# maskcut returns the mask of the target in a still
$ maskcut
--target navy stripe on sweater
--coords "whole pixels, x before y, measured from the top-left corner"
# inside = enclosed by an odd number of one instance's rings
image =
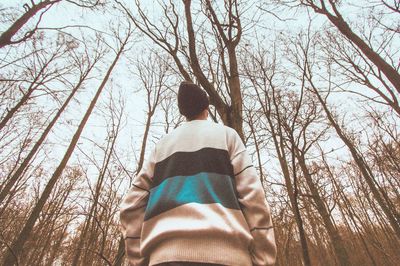
[[[188,203],[196,203],[207,204],[218,203],[227,208],[234,209],[240,209],[238,200],[236,196],[234,182],[231,176],[212,173],[207,173],[203,172],[190,176],[177,176],[166,179],[159,186],[155,187],[150,190],[150,195],[144,218],[145,221],[157,215],[172,209]]]
[[[194,175],[201,172],[216,173],[233,177],[233,170],[228,152],[225,150],[213,148],[204,148],[197,151],[191,152],[176,152],[160,162],[156,163],[153,178],[153,187],[157,186],[167,178],[178,176],[187,176]]]

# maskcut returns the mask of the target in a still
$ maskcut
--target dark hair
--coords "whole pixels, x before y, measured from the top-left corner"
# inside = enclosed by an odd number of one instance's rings
[[[185,116],[188,120],[192,120],[198,117],[201,112],[208,108],[209,104],[209,100],[207,95],[205,91],[201,89],[198,85],[188,81],[185,81],[180,84],[178,92],[178,105],[180,113]]]

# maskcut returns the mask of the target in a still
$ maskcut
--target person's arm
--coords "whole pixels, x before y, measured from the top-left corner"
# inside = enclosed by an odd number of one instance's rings
[[[235,131],[231,139],[230,148],[231,161],[235,177],[236,187],[239,202],[243,213],[248,225],[254,241],[252,243],[250,247],[250,251],[252,258],[253,265],[259,266],[264,265],[272,265],[275,263],[276,255],[276,247],[274,233],[270,211],[261,182],[255,168],[252,163],[251,159],[242,141],[239,136]]]
[[[144,164],[138,175],[136,176],[130,189],[123,199],[120,208],[120,215],[121,229],[125,242],[125,250],[129,265],[142,266],[147,266],[149,259],[141,256],[140,249],[141,234],[145,211],[148,200],[154,171],[155,159],[155,151],[153,150],[148,160]]]

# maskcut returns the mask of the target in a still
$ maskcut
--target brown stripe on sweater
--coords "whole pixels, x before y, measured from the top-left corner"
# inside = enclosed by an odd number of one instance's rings
[[[197,151],[191,152],[177,152],[162,161],[156,163],[154,171],[153,186],[157,186],[167,178],[177,176],[190,176],[202,172],[214,173],[233,177],[233,171],[228,151],[214,148],[204,148]]]

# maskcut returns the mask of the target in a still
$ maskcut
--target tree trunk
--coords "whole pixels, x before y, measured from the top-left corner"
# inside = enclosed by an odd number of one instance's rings
[[[305,266],[310,266],[311,264],[308,245],[304,228],[303,221],[298,204],[298,195],[296,191],[297,184],[293,184],[290,177],[290,173],[287,159],[283,150],[283,136],[278,136],[282,141],[278,141],[277,136],[274,132],[273,126],[271,121],[269,121],[272,133],[272,136],[279,161],[284,178],[286,187],[291,205],[292,209],[299,232],[300,241],[303,259]],[[271,119],[267,117],[268,120]],[[292,186],[296,186],[295,188]],[[295,171],[295,169],[292,170]]]
[[[339,184],[336,179],[336,178],[331,171],[328,164],[327,163],[324,155],[322,155],[323,161],[324,164],[327,169],[328,175],[331,180],[333,184],[335,189],[339,195],[339,196],[343,201],[344,204],[341,204],[339,199],[338,202],[339,209],[342,214],[343,219],[345,220],[349,217],[351,221],[353,226],[358,234],[357,237],[361,239],[359,240],[361,241],[370,260],[373,266],[377,265],[369,249],[362,232],[359,227],[354,217],[356,217],[358,221],[362,222],[361,221],[361,220],[358,216],[349,202],[347,196],[343,193],[343,188],[339,186]],[[352,226],[347,225],[349,231],[351,227]],[[347,215],[346,213],[347,210]]]
[[[115,259],[114,260],[113,266],[122,266],[124,260],[125,250],[125,241],[123,237],[121,236],[119,240],[118,250],[117,251],[117,255]]]
[[[0,130],[2,130],[7,123],[15,114],[19,108],[27,102],[36,87],[33,87],[33,83],[32,85],[19,101],[15,106],[10,109],[0,123]]]
[[[49,258],[46,262],[45,266],[50,266],[54,265],[54,262],[58,253],[60,249],[60,247],[65,238],[65,237],[69,223],[66,223],[63,228],[60,234],[60,236],[57,240],[55,245],[54,246]]]
[[[320,196],[318,190],[313,181],[310,173],[305,162],[304,154],[300,154],[300,151],[296,150],[295,154],[296,154],[297,159],[302,171],[307,184],[311,192],[313,200],[319,213],[320,214],[326,229],[329,236],[336,255],[339,261],[339,264],[345,266],[350,265],[350,263],[344,242],[341,237],[339,233],[332,222],[331,218],[323,199]],[[294,145],[294,143],[291,144]]]
[[[248,124],[250,128],[250,131],[254,141],[256,151],[258,164],[259,165],[260,179],[261,183],[264,184],[264,176],[262,164],[260,151],[259,142],[257,139],[255,131],[256,131],[254,124],[253,117],[250,111],[248,115],[249,119],[249,123]]]
[[[364,41],[355,33],[354,33],[350,27],[340,14],[337,12],[335,16],[327,11],[321,14],[325,14],[330,21],[336,26],[338,30],[360,49],[365,56],[381,71],[382,71],[387,78],[392,84],[394,86],[398,93],[400,93],[400,75],[398,71],[388,63],[377,53]]]
[[[0,36],[0,48],[2,48],[6,46],[13,43],[15,43],[11,40],[14,35],[16,35],[19,30],[33,17],[41,10],[58,2],[62,0],[57,0],[49,1],[51,0],[47,0],[40,2],[37,4],[32,4],[32,6],[27,8],[27,11],[10,26],[10,28],[3,32]],[[23,40],[33,35],[34,31],[31,31],[26,34],[23,38]],[[27,3],[24,7],[28,6]],[[18,41],[19,42],[22,40]]]
[[[214,87],[204,74],[200,66],[196,50],[196,42],[191,13],[191,0],[184,0],[185,12],[189,44],[190,64],[194,74],[199,82],[209,95],[210,103],[214,105],[224,124],[235,129],[244,142],[245,140],[243,130],[243,126],[242,107],[243,105],[238,72],[236,55],[233,44],[231,43],[231,47],[228,47],[230,70],[230,74],[228,77],[228,83],[231,94],[231,103],[230,105],[224,102]]]
[[[147,143],[148,136],[150,129],[152,118],[154,114],[156,107],[156,106],[151,107],[149,101],[148,103],[149,107],[147,115],[146,124],[142,140],[142,144],[140,154],[138,165],[136,172],[136,176],[138,174],[142,167],[144,162],[145,154]],[[124,257],[125,251],[125,241],[123,237],[121,236],[119,240],[119,242],[117,254],[114,260],[114,266],[119,266],[123,264]]]
[[[74,257],[71,265],[74,266],[78,265],[82,250],[84,246],[84,242],[86,238],[89,231],[90,225],[94,226],[92,219],[97,216],[97,209],[102,188],[105,175],[114,150],[115,144],[117,137],[117,133],[113,132],[111,143],[109,147],[107,147],[105,154],[102,169],[101,167],[95,190],[93,201],[91,204],[90,210],[81,233],[78,245],[76,249]],[[93,231],[88,242],[87,240],[87,246],[92,244],[96,241],[92,238],[94,234]],[[83,261],[86,265],[86,260],[87,252],[85,252],[84,260]]]
[[[289,164],[285,154],[285,147],[283,131],[283,127],[281,123],[281,118],[279,114],[279,106],[276,102],[275,94],[275,90],[272,84],[272,99],[268,97],[268,92],[263,90],[264,96],[268,98],[264,103],[258,90],[256,89],[257,96],[259,101],[262,105],[262,110],[267,120],[279,162],[285,182],[286,187],[289,198],[291,208],[294,215],[296,224],[298,228],[301,248],[304,265],[308,266],[311,265],[311,261],[309,253],[309,249],[304,228],[303,221],[298,204],[297,184],[292,183],[290,175]],[[276,117],[276,126],[274,123],[273,118]],[[272,114],[273,107],[276,114]]]
[[[48,60],[44,62],[40,69],[40,70],[34,77],[26,92],[16,105],[12,108],[7,113],[0,123],[0,130],[2,130],[8,122],[15,114],[30,98],[30,97],[35,90],[40,86],[38,85],[43,85],[42,83],[45,78],[45,77],[41,80],[39,80],[42,76],[45,76],[44,73],[47,69],[52,61],[56,59],[59,55],[59,50],[58,50],[52,54]]]

